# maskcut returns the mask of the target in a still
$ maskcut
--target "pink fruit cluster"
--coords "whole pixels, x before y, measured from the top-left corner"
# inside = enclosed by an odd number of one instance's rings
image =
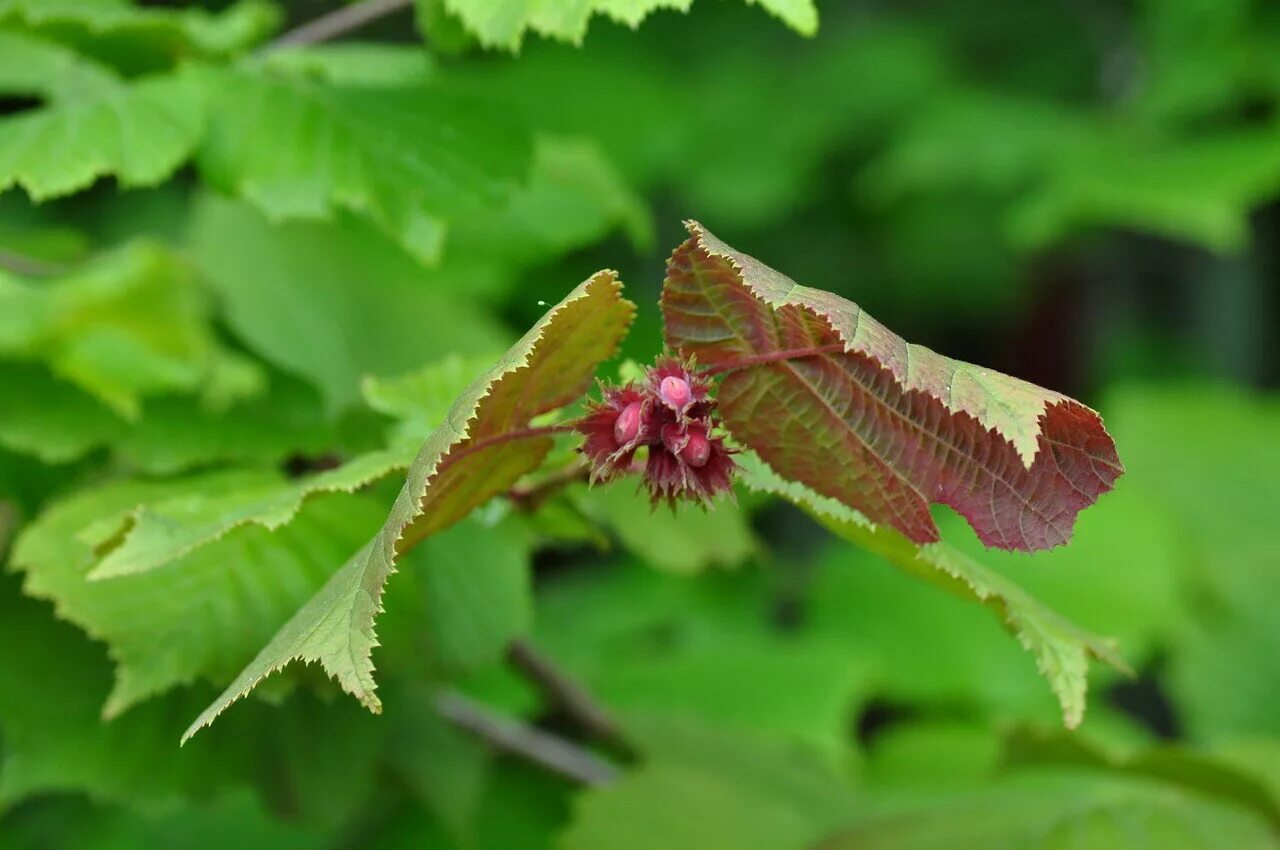
[[[735,464],[721,437],[715,435],[714,402],[710,397],[710,384],[673,357],[663,356],[648,370],[643,384],[637,388],[633,382],[621,387],[602,384],[602,400],[589,402],[586,414],[575,423],[575,428],[584,438],[581,450],[589,462],[593,481],[606,480],[638,470],[636,455],[642,446],[649,452],[643,466],[643,478],[655,505],[663,499],[673,506],[681,498],[707,503],[718,493],[730,492]]]

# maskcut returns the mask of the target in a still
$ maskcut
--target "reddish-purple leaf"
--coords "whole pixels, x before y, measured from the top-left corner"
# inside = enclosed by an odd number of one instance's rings
[[[780,473],[898,530],[917,543],[933,542],[940,536],[927,507],[933,502],[948,504],[967,519],[987,546],[1036,551],[1068,541],[1078,513],[1110,489],[1123,468],[1099,415],[1078,401],[997,372],[957,361],[901,339],[849,301],[831,293],[802,286],[756,260],[733,250],[693,221],[687,224],[692,236],[670,257],[662,302],[668,346],[706,366],[727,369],[739,361],[791,351],[824,349],[823,353],[751,365],[728,372],[718,392],[719,409],[728,430]]]

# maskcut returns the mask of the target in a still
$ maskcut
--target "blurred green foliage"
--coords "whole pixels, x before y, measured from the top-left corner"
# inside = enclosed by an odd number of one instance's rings
[[[728,2],[423,0],[322,45],[278,47],[270,40],[335,6],[299,0],[132,4],[124,0],[0,0],[0,694],[0,847],[142,847],[727,848],[1280,847],[1280,442],[1280,8],[1263,0],[825,2]],[[990,611],[910,576],[775,497],[745,490],[712,513],[653,514],[629,487],[569,487],[529,512],[496,503],[409,553],[391,581],[375,656],[386,714],[372,717],[312,668],[278,674],[182,749],[177,739],[193,718],[381,524],[402,471],[460,391],[570,287],[601,266],[616,267],[641,309],[625,353],[640,360],[657,352],[662,246],[676,243],[681,218],[695,218],[793,278],[854,299],[908,339],[1081,397],[1104,413],[1128,470],[1115,492],[1083,516],[1071,546],[1033,556],[986,552],[956,516],[938,516],[949,546],[1088,630],[1115,637],[1136,678],[1096,669],[1081,729],[1046,736],[1062,716],[1035,663]],[[437,716],[434,696],[446,686],[613,758],[624,772],[608,786],[585,788],[494,749]],[[553,659],[618,717],[628,748],[589,739],[505,657],[517,636]]]

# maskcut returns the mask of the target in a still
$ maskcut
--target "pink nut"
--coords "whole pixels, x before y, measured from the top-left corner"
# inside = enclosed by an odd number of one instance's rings
[[[676,424],[669,424],[663,427],[661,434],[664,445],[668,451],[677,456],[690,467],[700,468],[708,462],[711,452],[711,443],[705,435],[695,428],[683,431]]]
[[[711,444],[707,437],[696,431],[690,431],[686,444],[679,454],[681,458],[691,467],[700,468],[706,465],[711,453]]]
[[[630,444],[638,435],[641,423],[641,402],[632,402],[623,409],[615,421],[613,430],[615,441],[620,445]]]
[[[679,377],[669,376],[662,379],[659,386],[659,394],[663,402],[676,411],[683,411],[692,402],[692,391],[688,382]]]

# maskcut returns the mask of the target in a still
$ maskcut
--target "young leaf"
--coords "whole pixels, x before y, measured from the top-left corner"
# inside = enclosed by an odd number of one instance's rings
[[[462,99],[426,85],[362,86],[326,82],[269,68],[210,72],[210,129],[199,154],[200,167],[209,181],[243,196],[272,219],[330,219],[340,208],[366,215],[422,262],[439,260],[446,220],[497,204],[527,176],[532,143],[526,131],[499,109],[476,100]],[[279,139],[295,140],[286,157],[281,155]]]
[[[123,186],[148,186],[160,183],[191,155],[203,129],[203,100],[195,78],[191,74],[157,75],[128,82],[112,70],[41,39],[0,32],[0,50],[6,54],[6,68],[0,71],[0,89],[45,95],[46,105],[0,120],[0,192],[16,184],[37,201],[81,190],[103,176],[114,175]],[[10,50],[24,63],[17,73],[7,65]]]
[[[692,4],[692,0],[590,0],[574,3],[558,3],[551,0],[443,0],[445,9],[459,18],[484,46],[518,51],[526,32],[531,31],[549,37],[580,44],[585,36],[592,15],[601,14],[633,28],[652,12],[659,9],[673,9],[686,12]],[[817,12],[812,0],[747,0],[759,5],[803,35],[813,35],[817,28]]]
[[[1034,653],[1038,667],[1049,683],[1061,705],[1065,724],[1073,729],[1082,721],[1086,704],[1088,658],[1092,656],[1128,673],[1128,668],[1109,641],[1086,632],[1038,602],[1010,580],[941,542],[919,546],[889,526],[871,524],[865,517],[836,500],[824,497],[799,483],[782,479],[755,455],[746,452],[738,458],[747,487],[781,496],[805,509],[837,535],[880,556],[907,573],[994,609],[1026,649]]]
[[[719,241],[696,222],[687,223],[692,236],[670,257],[662,302],[668,345],[712,368],[802,350],[816,353],[738,368],[725,377],[719,389],[719,410],[729,430],[778,472],[860,512],[873,522],[891,525],[917,544],[940,539],[927,507],[932,501],[949,505],[967,519],[987,546],[1028,550],[1050,548],[1068,541],[1078,513],[1110,489],[1123,468],[1098,414],[1074,400],[1005,375],[946,358],[922,346],[906,343],[850,302],[834,294],[804,287]]]
[[[329,582],[292,618],[228,688],[188,729],[184,741],[268,676],[295,660],[317,661],[341,686],[374,712],[380,710],[371,657],[376,640],[373,627],[387,578],[394,572],[398,554],[424,538],[455,523],[539,465],[553,444],[549,436],[507,441],[501,436],[526,428],[534,417],[567,405],[585,393],[599,363],[613,355],[630,324],[635,306],[620,297],[620,286],[613,272],[603,271],[583,283],[543,317],[488,373],[480,377],[458,398],[445,422],[428,438],[411,466],[406,482],[381,531],[332,576]]]

